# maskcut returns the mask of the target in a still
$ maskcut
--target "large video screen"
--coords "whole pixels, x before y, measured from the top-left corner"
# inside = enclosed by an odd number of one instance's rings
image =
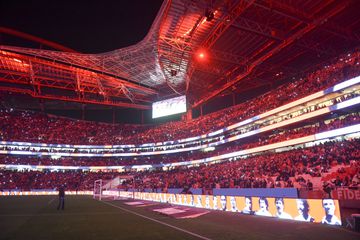
[[[157,102],[152,103],[152,119],[157,118],[165,116],[186,112],[186,95],[182,96]]]
[[[163,193],[155,193],[135,192],[135,199],[154,201],[199,208],[236,212],[244,214],[272,217],[291,220],[309,222],[314,222],[332,225],[341,225],[341,220],[340,209],[338,200],[330,199],[306,199],[284,198],[240,196],[208,195],[177,194]]]

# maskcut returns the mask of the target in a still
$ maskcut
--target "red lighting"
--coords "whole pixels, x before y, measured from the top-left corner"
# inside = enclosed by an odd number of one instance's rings
[[[209,56],[206,49],[200,49],[198,50],[197,50],[195,54],[195,58],[200,62],[204,62],[208,61]]]

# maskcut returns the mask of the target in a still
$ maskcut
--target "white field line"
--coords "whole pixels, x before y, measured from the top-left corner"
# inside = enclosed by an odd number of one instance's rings
[[[104,212],[86,213],[73,213],[65,212],[62,210],[55,213],[48,213],[30,214],[0,214],[0,217],[36,217],[59,216],[75,216],[92,215],[117,215],[117,213],[111,212]]]
[[[160,224],[164,225],[182,232],[184,232],[188,234],[196,237],[202,239],[207,240],[211,240],[211,239],[206,237],[184,229],[158,220],[144,215],[138,213],[121,207],[107,202],[103,202],[103,203],[114,207],[122,210],[126,212],[131,213],[138,216],[149,220]]]
[[[48,201],[48,205],[49,205],[56,199],[54,198]]]

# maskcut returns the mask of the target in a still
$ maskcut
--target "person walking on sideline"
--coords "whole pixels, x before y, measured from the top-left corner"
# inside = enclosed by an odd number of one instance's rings
[[[65,191],[64,186],[60,186],[59,189],[59,203],[57,209],[57,210],[62,209],[60,210],[64,210],[65,198]]]

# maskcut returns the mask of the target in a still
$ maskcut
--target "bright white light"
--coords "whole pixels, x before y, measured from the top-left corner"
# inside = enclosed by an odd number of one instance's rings
[[[322,139],[327,138],[344,135],[351,133],[355,133],[360,131],[360,124],[356,124],[358,125],[354,125],[347,127],[333,130],[321,133],[315,134],[315,138],[318,139]]]
[[[152,105],[152,118],[156,118],[175,114],[180,113],[186,112],[186,96],[181,96],[176,98],[168,99],[163,101],[155,102]]]
[[[334,92],[345,88],[349,86],[351,86],[360,82],[360,76],[354,78],[343,82],[335,85],[333,88],[333,90]]]
[[[338,105],[331,106],[330,108],[332,111],[345,108],[351,106],[355,105],[360,103],[360,97],[357,97],[352,99],[336,104]]]

